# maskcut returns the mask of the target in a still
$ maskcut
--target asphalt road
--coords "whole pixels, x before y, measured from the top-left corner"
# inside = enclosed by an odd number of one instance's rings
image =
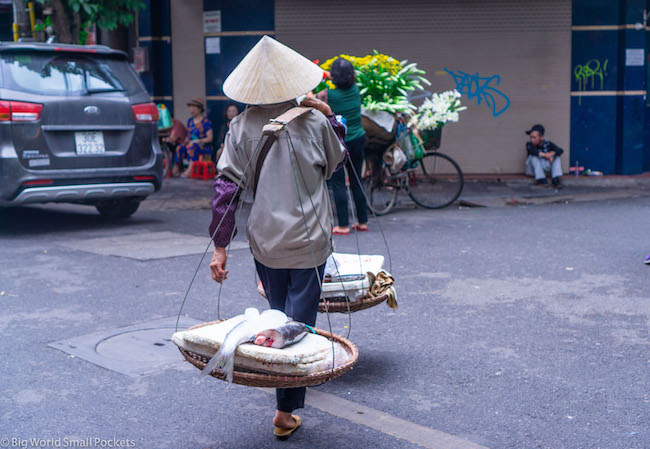
[[[557,448],[650,448],[650,268],[641,262],[650,250],[650,198],[499,208],[456,208],[437,211],[403,208],[381,219],[392,258],[400,309],[394,312],[384,305],[353,314],[351,336],[361,354],[353,371],[308,393],[309,406],[300,412],[305,426],[287,442],[277,442],[272,435],[273,396],[262,390],[226,384],[211,378],[198,384],[198,372],[163,342],[158,344],[173,360],[156,369],[156,357],[121,342],[122,364],[152,359],[151,370],[141,375],[126,375],[48,345],[54,342],[85,338],[89,348],[99,348],[88,335],[104,331],[114,336],[122,327],[175,316],[201,255],[164,257],[167,247],[196,235],[205,238],[210,217],[206,199],[165,204],[165,190],[127,221],[107,223],[90,208],[68,204],[0,210],[0,447],[30,447],[29,438],[54,439],[50,446],[97,437],[99,444],[153,449],[260,448],[416,448],[420,447]],[[252,257],[242,244],[230,256],[231,275],[222,292],[220,315],[234,316],[249,306],[263,308],[264,300],[256,293]],[[199,272],[182,315],[201,321],[216,319],[217,286],[210,278],[206,259]],[[374,218],[370,232],[358,235],[361,253],[387,253]],[[336,251],[357,252],[356,238],[335,237]],[[333,316],[330,323],[336,333],[347,333],[348,316]],[[141,258],[117,256],[126,236]],[[209,184],[196,182],[191,189],[209,197]],[[328,328],[327,318],[320,316],[318,326]],[[178,233],[173,242],[164,232]]]

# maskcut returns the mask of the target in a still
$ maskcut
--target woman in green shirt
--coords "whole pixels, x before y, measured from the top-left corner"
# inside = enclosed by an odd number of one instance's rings
[[[319,98],[327,102],[334,114],[342,116],[347,122],[347,132],[344,140],[350,156],[346,164],[350,185],[354,200],[358,222],[353,227],[359,231],[367,231],[368,212],[363,187],[359,182],[365,156],[364,152],[365,132],[361,123],[361,100],[358,88],[356,84],[355,69],[347,59],[339,58],[333,62],[330,72],[331,79],[336,88],[323,91],[319,94]],[[345,184],[345,170],[338,170],[328,182],[333,191],[338,221],[338,225],[333,228],[333,234],[346,235],[350,233],[348,210],[348,197]],[[352,170],[356,171],[356,176]]]

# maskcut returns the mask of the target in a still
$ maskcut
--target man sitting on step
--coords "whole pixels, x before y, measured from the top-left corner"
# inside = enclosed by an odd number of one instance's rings
[[[562,173],[560,158],[563,150],[552,142],[544,138],[545,128],[540,124],[536,124],[530,130],[525,133],[529,135],[529,142],[525,143],[528,156],[526,162],[526,175],[534,176],[536,185],[549,185],[545,175],[550,174],[552,178],[552,185],[558,188],[562,187],[560,180]]]

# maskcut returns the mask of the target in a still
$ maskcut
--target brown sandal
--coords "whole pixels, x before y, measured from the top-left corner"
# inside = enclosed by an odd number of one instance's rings
[[[289,429],[281,427],[275,427],[274,434],[277,438],[281,440],[285,440],[289,438],[293,433],[301,427],[302,423],[301,418],[297,415],[291,415],[293,419],[294,419],[296,423],[294,427]]]

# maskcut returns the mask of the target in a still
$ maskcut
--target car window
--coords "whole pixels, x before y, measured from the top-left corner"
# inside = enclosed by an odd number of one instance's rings
[[[5,84],[7,88],[47,95],[75,95],[108,92],[125,92],[130,95],[141,91],[140,83],[131,71],[126,61],[102,55],[91,56],[62,53],[16,52],[8,52],[0,55],[2,61]]]

